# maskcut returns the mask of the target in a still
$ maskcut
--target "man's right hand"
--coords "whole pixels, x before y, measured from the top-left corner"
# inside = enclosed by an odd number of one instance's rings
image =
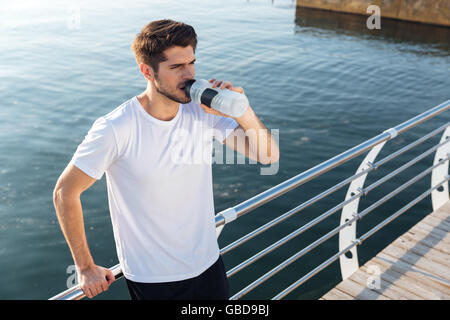
[[[91,267],[83,269],[76,267],[78,276],[78,282],[81,289],[88,298],[92,298],[97,295],[103,292],[108,290],[110,284],[112,284],[115,280],[113,273],[107,268],[102,267],[100,266],[94,265]]]

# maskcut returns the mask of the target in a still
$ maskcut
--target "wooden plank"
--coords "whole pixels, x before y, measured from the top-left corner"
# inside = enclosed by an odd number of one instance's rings
[[[357,271],[351,275],[350,279],[357,282],[363,286],[368,287],[368,281],[369,281],[378,277],[378,283],[371,283],[371,290],[383,295],[393,300],[405,300],[412,299],[417,300],[421,298],[413,294],[408,294],[408,292],[395,286],[395,283],[389,283],[379,275],[374,274],[370,272],[366,267],[362,267]]]
[[[410,249],[423,255],[436,255],[440,258],[446,261],[450,262],[448,259],[450,259],[450,254],[445,252],[441,250],[436,249],[435,246],[441,244],[441,242],[437,240],[433,242],[429,241],[427,243],[423,240],[427,237],[421,238],[407,232],[400,237],[395,240],[391,245],[400,245],[406,248],[410,248]],[[448,248],[448,246],[444,246],[444,248]]]
[[[423,238],[428,238],[428,236],[431,240],[435,240],[438,242],[442,242],[448,244],[446,245],[450,245],[450,238],[447,236],[444,237],[439,235],[435,232],[432,230],[427,230],[425,226],[421,225],[423,226],[416,226],[412,228],[407,232],[412,233],[416,233]]]
[[[354,300],[354,298],[350,295],[337,289],[338,288],[334,288],[322,297],[321,299],[326,300]]]
[[[424,258],[410,251],[404,250],[395,246],[387,246],[382,252],[398,259],[406,262],[419,269],[421,269],[444,279],[446,279],[450,272],[449,271],[448,267],[435,262]]]
[[[429,245],[422,239],[417,240],[413,238],[410,234],[408,234],[401,237],[393,243],[398,244],[405,246],[411,247],[411,250],[418,252],[428,257],[436,257],[437,260],[441,261],[445,261],[446,264],[450,264],[450,252],[449,254],[450,249],[447,245],[441,242],[429,243]]]
[[[380,268],[380,277],[386,281],[391,283],[407,292],[417,296],[421,299],[441,299],[442,294],[438,294],[439,290],[438,292],[435,288],[429,288],[425,283],[417,281],[414,277],[409,277],[405,274],[403,269],[396,264],[395,263],[395,267],[388,263],[378,258],[371,259],[371,262]]]
[[[422,220],[422,221],[414,226],[411,230],[417,229],[424,230],[422,231],[428,233],[432,233],[435,235],[441,237],[439,238],[444,238],[448,240],[450,240],[450,236],[448,230],[444,230],[438,227],[432,225]]]
[[[450,285],[448,280],[435,276],[429,273],[423,271],[414,267],[407,263],[401,260],[393,261],[392,257],[383,253],[379,253],[378,255],[371,260],[371,262],[380,263],[389,268],[397,272],[406,277],[411,278],[415,281],[422,284],[424,286],[428,286],[440,291],[444,293],[447,292],[450,294]]]
[[[379,272],[380,282],[380,290],[393,291],[398,296],[392,299],[396,300],[401,300],[405,299],[410,300],[423,300],[424,298],[413,291],[410,291],[409,286],[409,281],[401,274],[391,271],[388,267],[382,266],[374,262],[370,261],[369,263],[361,267],[361,271],[368,273],[368,267],[372,268],[371,273],[372,278],[376,276],[373,272],[373,268],[378,268]]]
[[[442,252],[429,247],[425,246],[419,242],[414,242],[406,237],[402,236],[394,241],[390,246],[396,246],[404,250],[410,251],[418,255],[444,265],[450,265],[450,255],[446,254]]]
[[[387,255],[381,254],[377,257],[375,257],[370,261],[380,265],[387,269],[400,274],[401,277],[406,280],[428,290],[428,288],[433,292],[438,291],[445,295],[450,295],[450,287],[446,280],[435,276],[428,273],[425,273],[420,270],[414,269],[407,269],[411,266],[401,260],[394,262],[388,259],[392,258]],[[409,286],[404,289],[411,289]],[[414,292],[416,292],[417,288],[414,288]]]
[[[430,216],[438,218],[446,222],[448,224],[450,224],[450,207],[448,207],[444,208],[444,206],[436,210],[428,215],[426,216]],[[441,218],[438,217],[443,217]]]
[[[414,292],[419,294],[419,289],[422,288],[427,291],[434,292],[439,291],[441,294],[450,296],[450,287],[448,283],[445,279],[440,278],[416,268],[401,260],[395,261],[392,260],[392,257],[383,253],[379,253],[376,258],[375,256],[371,261],[381,265],[405,277],[404,279],[409,282],[408,286],[414,287]],[[417,289],[416,285],[421,287]],[[405,287],[406,289],[410,287]],[[426,298],[425,296],[422,297]]]
[[[437,250],[439,250],[447,254],[450,252],[450,243],[444,241],[444,239],[441,239],[432,235],[423,233],[417,230],[411,230],[404,234],[405,236],[410,237],[416,241],[421,243],[426,244]]]
[[[436,211],[432,213],[431,214],[431,215],[444,221],[449,224],[450,224],[450,211],[446,211],[441,209]]]
[[[450,211],[448,210],[439,209],[429,214],[427,217],[429,216],[439,220],[443,222],[447,225],[450,225]]]
[[[421,244],[428,247],[445,254],[450,254],[450,245],[446,245],[443,241],[441,241],[438,239],[427,237],[416,232],[414,233],[408,232],[404,234],[403,233],[402,237]]]
[[[375,257],[369,262],[375,264],[380,267],[381,276],[379,276],[388,282],[393,283],[404,290],[420,297],[423,299],[430,299],[434,300],[450,298],[450,294],[449,289],[442,285],[434,282],[420,274],[418,274],[411,270],[408,270],[406,264],[403,262],[398,262],[392,265],[384,260],[382,255],[380,258]]]
[[[448,231],[443,228],[442,229],[442,225],[436,225],[438,226],[428,223],[430,222],[425,221],[421,221],[421,223],[416,226],[415,227],[434,233],[440,237],[444,238],[449,237],[448,232]]]
[[[350,295],[356,299],[361,300],[390,300],[387,297],[369,289],[355,282],[350,279],[346,279],[346,280],[341,282],[336,288]]]
[[[440,229],[444,232],[448,232],[449,229],[450,231],[450,224],[446,222],[446,221],[436,217],[431,214],[429,215],[427,215],[419,224],[425,223],[433,227],[436,227]]]

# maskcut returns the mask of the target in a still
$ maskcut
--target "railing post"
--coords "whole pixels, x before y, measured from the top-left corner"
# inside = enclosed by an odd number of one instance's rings
[[[345,255],[340,256],[340,264],[342,279],[344,280],[360,268],[359,267],[357,252],[357,246],[353,246]],[[356,239],[356,220],[354,222],[342,229],[339,233],[339,251],[341,251],[345,248],[349,247]],[[354,217],[358,212],[359,201],[360,197],[358,197],[344,206],[341,214],[340,225],[342,225]],[[356,173],[357,174],[364,170],[368,169],[374,161],[386,142],[386,140],[371,149],[360,165]],[[346,195],[345,200],[346,201],[359,193],[364,192],[363,187],[368,173],[366,173],[351,182]]]
[[[433,211],[435,211],[447,202],[449,201],[449,192],[448,181],[436,189],[432,191],[431,195]],[[431,186],[432,188],[440,182],[445,179],[448,174],[449,164],[447,160],[444,164],[433,169],[431,176]],[[433,165],[437,164],[441,159],[447,158],[450,151],[450,143],[446,143],[437,149],[435,155]],[[450,127],[447,127],[443,134],[441,138],[440,143],[442,143],[448,139],[450,139]]]

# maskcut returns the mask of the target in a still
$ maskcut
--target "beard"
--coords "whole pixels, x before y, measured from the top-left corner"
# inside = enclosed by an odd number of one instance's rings
[[[163,83],[158,79],[157,75],[155,75],[155,88],[157,92],[171,100],[176,101],[174,102],[185,104],[190,102],[191,100],[184,92],[180,91],[179,87],[172,89],[169,88]]]

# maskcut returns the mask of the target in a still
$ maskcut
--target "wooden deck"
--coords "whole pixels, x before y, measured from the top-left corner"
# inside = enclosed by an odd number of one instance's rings
[[[321,298],[320,300],[432,300],[450,300],[450,201],[443,206],[427,216],[407,232],[397,239],[373,258],[347,279],[343,281]]]

